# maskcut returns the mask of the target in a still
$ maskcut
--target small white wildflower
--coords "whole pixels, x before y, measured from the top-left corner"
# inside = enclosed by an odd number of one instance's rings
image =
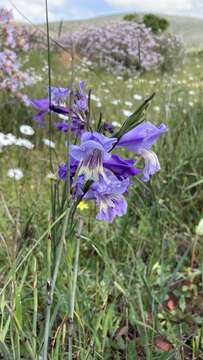
[[[43,143],[49,147],[54,149],[55,147],[55,143],[52,141],[48,139],[44,138],[43,141]]]
[[[89,60],[87,60],[86,63],[86,65],[91,66],[92,64],[93,63]]]
[[[30,136],[32,136],[35,132],[33,128],[31,126],[27,125],[21,125],[20,128],[20,132],[25,135]]]
[[[34,146],[29,140],[21,138],[18,139],[17,138],[15,144],[19,146],[25,147],[27,149],[31,150],[35,147]]]
[[[132,107],[133,106],[132,102],[128,101],[125,101],[125,105],[130,106],[128,107]]]
[[[194,96],[196,94],[195,91],[191,90],[189,91],[189,95]]]
[[[158,106],[154,106],[153,109],[154,111],[159,112],[160,112],[160,107]]]
[[[91,94],[91,100],[96,101],[97,102],[101,100],[96,96],[93,94]]]
[[[18,181],[23,177],[23,173],[21,169],[17,168],[10,168],[7,173],[8,177],[13,178]]]
[[[141,95],[137,94],[136,94],[133,96],[135,100],[142,100],[143,97]]]
[[[51,180],[55,180],[56,182],[57,178],[56,174],[55,174],[51,172],[49,172],[46,177],[47,179]]]
[[[203,218],[202,218],[197,226],[195,231],[197,235],[202,236],[203,234]]]
[[[125,116],[129,117],[132,113],[131,111],[124,109],[122,111]]]
[[[119,127],[120,125],[120,123],[116,121],[113,121],[112,124],[114,127]]]
[[[67,115],[59,114],[59,118],[62,120],[67,121],[68,120],[68,116]]]
[[[0,143],[2,147],[5,146],[11,145],[15,144],[16,140],[16,137],[12,134],[10,133],[6,134],[0,133]]]
[[[110,102],[114,105],[118,105],[120,102],[120,100],[113,100]]]

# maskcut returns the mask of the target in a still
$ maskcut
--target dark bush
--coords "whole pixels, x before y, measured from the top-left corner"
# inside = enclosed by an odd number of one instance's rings
[[[162,18],[152,14],[145,14],[143,18],[143,22],[147,27],[151,28],[152,31],[156,34],[162,32],[164,32],[169,26],[169,22],[164,18]]]
[[[139,18],[139,16],[135,13],[130,13],[132,14],[128,14],[123,17],[123,20],[127,21],[131,21],[138,22]]]

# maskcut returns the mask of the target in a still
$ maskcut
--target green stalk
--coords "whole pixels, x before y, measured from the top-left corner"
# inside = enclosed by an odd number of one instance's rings
[[[11,317],[13,318],[16,329],[18,330],[21,335],[21,340],[24,344],[26,349],[30,355],[30,359],[35,360],[36,360],[36,358],[31,345],[29,341],[20,324],[13,311],[13,309],[12,311],[7,303],[6,306],[9,312]],[[14,347],[14,357],[16,353],[16,352]]]
[[[62,255],[63,245],[65,241],[65,236],[69,218],[69,209],[67,209],[67,210],[63,225],[62,233],[59,245],[57,254],[56,259],[52,281],[49,283],[49,287],[47,293],[47,304],[46,317],[45,324],[44,343],[43,356],[43,360],[47,360],[48,346],[49,335],[50,329],[50,324],[51,306],[53,302],[53,298],[55,287]]]
[[[80,219],[78,233],[77,232],[76,242],[76,246],[75,257],[73,274],[72,289],[71,297],[70,302],[70,307],[69,326],[69,333],[68,331],[69,337],[68,357],[69,360],[72,360],[72,355],[73,357],[72,350],[73,328],[74,311],[75,305],[76,292],[77,282],[78,273],[79,263],[80,242],[81,236],[82,225],[83,225],[82,219]]]
[[[36,353],[37,345],[37,321],[38,303],[38,297],[37,280],[37,261],[35,257],[33,259],[33,274],[34,278],[33,287],[34,308],[33,321],[33,351],[36,357],[37,357]]]
[[[47,306],[46,313],[45,326],[44,339],[43,356],[43,360],[47,360],[48,348],[48,343],[50,330],[51,306],[53,302],[53,299],[55,288],[57,278],[62,256],[63,245],[65,242],[65,237],[68,224],[69,226],[68,236],[69,235],[71,234],[74,215],[77,208],[78,203],[82,200],[80,196],[75,202],[70,209],[68,207],[66,214],[63,225],[61,238],[59,243],[54,270],[53,276],[51,281],[48,283],[47,292]]]
[[[70,150],[71,132],[70,125],[72,120],[72,116],[71,112],[69,112],[68,119],[68,123],[69,125],[67,135],[67,195],[68,203],[70,200],[71,185],[70,180]],[[71,52],[71,75],[70,88],[69,105],[69,109],[73,108],[72,107],[73,86],[74,76],[74,52],[73,45],[72,43]]]

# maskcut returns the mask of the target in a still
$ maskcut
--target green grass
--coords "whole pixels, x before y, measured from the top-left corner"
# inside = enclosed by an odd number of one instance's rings
[[[129,194],[128,214],[109,226],[95,221],[95,209],[90,207],[83,211],[78,210],[77,215],[85,218],[81,236],[81,248],[75,311],[73,339],[74,359],[133,359],[161,360],[172,359],[203,359],[203,309],[202,305],[203,285],[203,249],[201,241],[195,234],[195,227],[203,216],[202,209],[203,128],[202,124],[203,110],[203,79],[200,74],[203,67],[202,54],[194,53],[187,57],[184,65],[174,73],[165,75],[147,74],[138,79],[120,80],[110,74],[87,71],[76,64],[75,81],[82,79],[87,80],[87,88],[92,88],[94,94],[101,99],[104,120],[122,122],[125,118],[121,110],[129,108],[124,101],[132,101],[134,110],[140,103],[133,98],[133,94],[140,94],[145,98],[155,90],[156,96],[147,113],[147,119],[157,124],[164,122],[170,130],[157,144],[155,148],[160,160],[162,170],[145,187],[136,181]],[[53,262],[55,253],[53,231],[50,227],[50,181],[47,177],[49,170],[49,150],[41,144],[41,137],[48,137],[48,129],[37,130],[34,137],[35,151],[8,148],[0,154],[1,175],[0,180],[1,206],[0,210],[1,268],[0,311],[0,352],[3,359],[20,360],[37,359],[42,349],[46,308],[47,250],[51,245]],[[53,325],[49,346],[48,360],[67,360],[69,325],[68,321],[71,293],[72,269],[75,251],[75,239],[67,236],[55,292],[51,321]],[[3,130],[18,133],[18,125],[24,123],[32,124],[32,111],[15,103],[12,107],[8,104],[1,111],[1,123]],[[53,55],[53,76],[56,85],[66,85],[69,73],[60,60],[61,55]],[[57,172],[57,164],[65,159],[63,139],[56,131],[54,135],[57,145],[53,157],[54,171]],[[12,166],[19,166],[24,169],[25,176],[21,182],[15,183],[6,176],[7,169]],[[29,90],[32,97],[43,97],[46,92],[47,77],[44,73],[42,82]],[[32,51],[29,64],[40,70],[46,59]],[[101,109],[92,101],[92,118],[97,120]],[[117,106],[110,102],[116,99],[121,101]],[[61,221],[56,220],[59,224],[56,231],[61,232]]]

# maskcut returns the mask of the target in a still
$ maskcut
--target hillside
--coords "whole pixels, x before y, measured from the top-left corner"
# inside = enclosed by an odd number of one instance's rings
[[[186,44],[189,48],[203,47],[203,19],[195,18],[191,17],[173,16],[167,16],[163,16],[168,19],[171,25],[169,30],[174,33],[182,36]],[[123,14],[119,15],[102,16],[90,19],[85,20],[63,21],[62,32],[78,30],[81,26],[88,25],[95,25],[99,26],[111,22],[116,22],[122,20]],[[59,26],[59,22],[54,22],[50,24],[51,31],[56,35],[58,32]]]

